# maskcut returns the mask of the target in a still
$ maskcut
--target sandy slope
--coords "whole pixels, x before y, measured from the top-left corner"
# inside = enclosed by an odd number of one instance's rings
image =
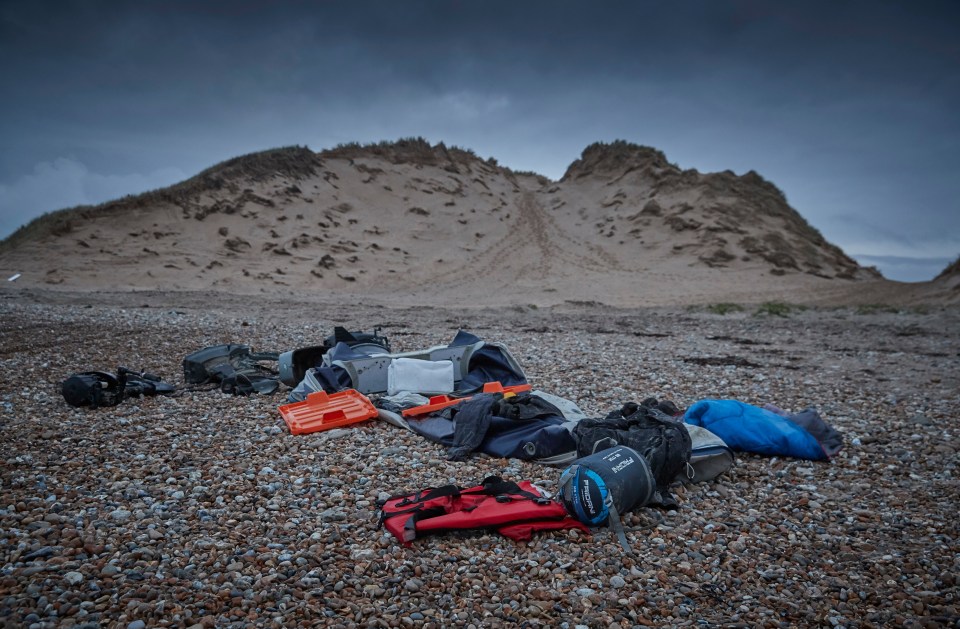
[[[22,273],[15,286],[86,290],[220,291],[243,294],[332,296],[361,303],[459,305],[558,304],[568,302],[597,302],[620,306],[779,301],[810,303],[902,303],[955,300],[957,292],[944,284],[908,285],[882,280],[827,242],[788,206],[777,189],[752,172],[739,178],[732,173],[702,174],[675,168],[657,151],[631,145],[590,146],[559,182],[512,172],[463,152],[436,146],[400,143],[376,150],[359,148],[313,153],[306,149],[284,149],[233,160],[174,188],[71,213],[29,238],[12,238],[0,252],[0,276]]]

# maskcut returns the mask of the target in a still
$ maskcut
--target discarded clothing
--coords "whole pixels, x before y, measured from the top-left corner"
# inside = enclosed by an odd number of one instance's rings
[[[495,394],[485,394],[476,396],[450,408],[449,412],[454,422],[454,430],[453,443],[448,450],[448,457],[452,460],[463,460],[481,444],[489,427],[493,414],[493,407],[502,397]]]
[[[802,426],[779,414],[735,400],[701,400],[689,408],[684,415],[684,422],[706,428],[721,438],[728,446],[736,451],[743,451],[769,455],[778,455],[813,460],[828,459],[828,452],[815,437]]]
[[[448,452],[450,460],[462,460],[479,447],[486,437],[494,417],[525,423],[535,420],[547,419],[555,423],[556,418],[563,416],[558,409],[547,401],[529,394],[514,395],[506,397],[499,394],[479,394],[451,408],[448,413],[454,423],[453,443]]]
[[[463,458],[472,452],[479,451],[496,457],[535,460],[548,464],[565,464],[576,458],[576,444],[571,433],[571,425],[556,407],[532,394],[522,394],[505,399],[501,394],[479,394],[459,404],[431,414],[406,420],[410,429],[424,437],[452,449],[448,453],[454,460]]]

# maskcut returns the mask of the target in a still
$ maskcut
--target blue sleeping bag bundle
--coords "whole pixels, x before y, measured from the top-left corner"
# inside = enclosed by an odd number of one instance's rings
[[[733,450],[770,455],[778,455],[813,460],[820,460],[829,458],[824,446],[807,430],[787,417],[768,410],[735,400],[700,400],[690,407],[683,416],[685,423],[704,427],[719,437]],[[832,432],[839,438],[839,434],[820,420],[824,428]]]

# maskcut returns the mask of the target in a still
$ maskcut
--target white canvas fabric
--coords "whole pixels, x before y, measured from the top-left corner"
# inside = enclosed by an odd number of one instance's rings
[[[415,392],[427,395],[436,395],[454,392],[454,371],[453,362],[449,360],[440,360],[436,361],[407,358],[395,358],[389,363],[387,378],[387,391],[389,395],[395,395],[403,391]]]

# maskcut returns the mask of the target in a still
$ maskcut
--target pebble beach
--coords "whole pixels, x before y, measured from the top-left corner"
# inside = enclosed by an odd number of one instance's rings
[[[815,627],[958,626],[960,556],[958,451],[960,440],[960,310],[948,308],[702,306],[686,308],[616,308],[582,301],[549,308],[518,306],[490,309],[405,308],[167,293],[82,294],[8,291],[0,293],[0,441],[0,625],[35,629],[59,627],[593,627],[680,626]],[[562,469],[477,455],[464,462],[448,461],[442,447],[379,420],[309,435],[291,435],[277,410],[287,395],[236,397],[205,389],[128,400],[107,409],[72,408],[64,402],[58,386],[70,373],[126,367],[150,371],[181,387],[183,356],[211,344],[246,343],[256,350],[283,351],[320,343],[336,324],[367,331],[378,325],[397,352],[448,343],[460,328],[509,347],[535,388],[570,399],[592,418],[652,395],[686,407],[703,398],[729,398],[796,411],[812,406],[844,436],[844,449],[828,463],[738,453],[735,467],[712,482],[676,487],[679,511],[641,509],[623,516],[633,555],[624,554],[611,530],[547,532],[521,543],[484,532],[437,534],[404,547],[377,525],[378,501],[397,493],[445,484],[472,485],[493,474],[555,491]]]

